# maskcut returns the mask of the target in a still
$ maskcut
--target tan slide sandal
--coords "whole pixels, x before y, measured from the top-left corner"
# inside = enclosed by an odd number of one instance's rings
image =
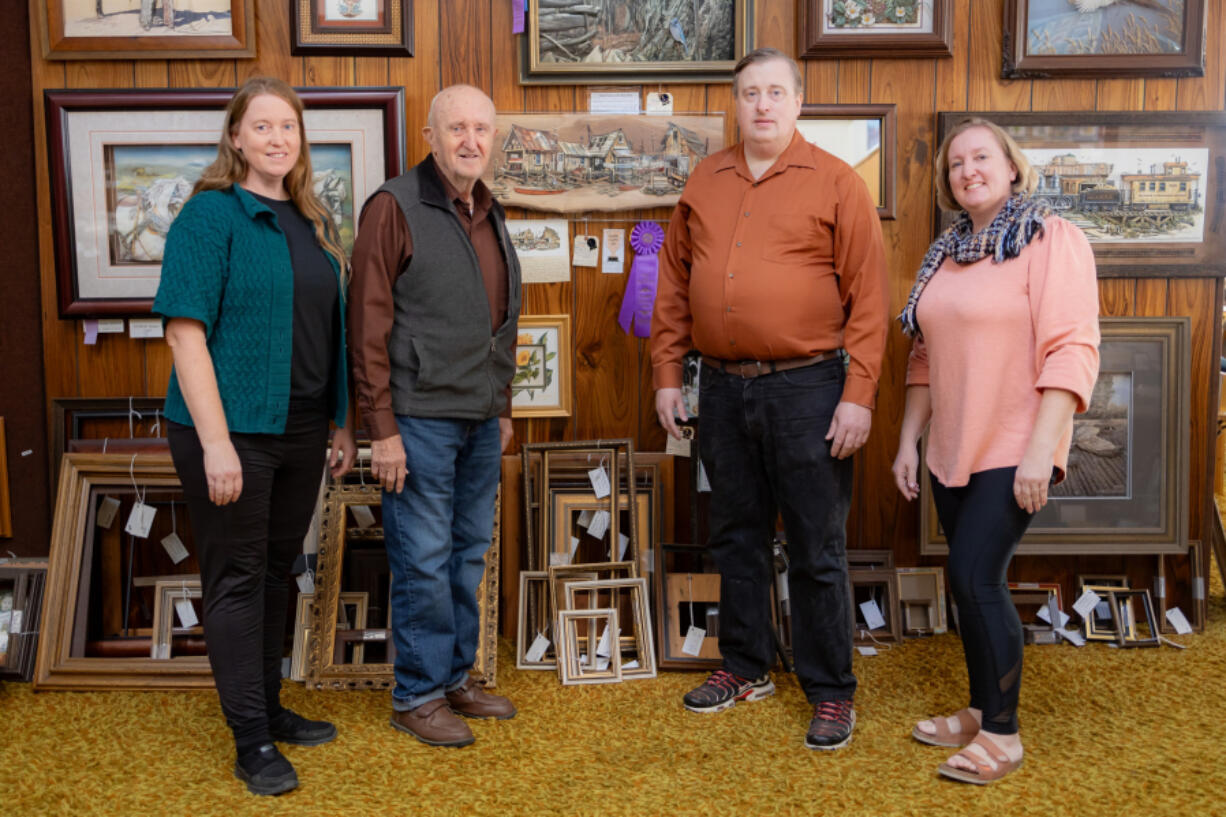
[[[1013,761],[993,742],[982,732],[970,743],[982,748],[991,762],[985,762],[976,754],[964,749],[956,754],[969,761],[977,768],[973,771],[954,767],[945,762],[938,767],[939,774],[951,779],[977,785],[984,785],[996,782],[1022,766],[1022,759]]]
[[[918,724],[913,728],[912,737],[919,742],[929,745],[950,748],[960,748],[968,744],[980,729],[980,725],[968,709],[964,708],[950,716],[957,719],[961,729],[957,732],[950,731],[945,717],[931,718],[937,730],[932,734],[922,731]]]

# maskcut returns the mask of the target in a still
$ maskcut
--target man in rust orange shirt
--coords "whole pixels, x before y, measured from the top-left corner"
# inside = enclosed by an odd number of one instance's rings
[[[795,670],[814,711],[805,739],[807,748],[833,750],[848,744],[854,727],[851,606],[846,568],[845,529],[852,483],[852,456],[869,434],[888,322],[884,249],[876,209],[865,184],[847,164],[804,140],[794,127],[803,101],[802,76],[795,62],[780,51],[763,48],[750,53],[736,65],[733,89],[742,142],[705,159],[692,174],[671,220],[662,254],[659,285],[652,325],[652,357],[658,417],[668,432],[679,439],[677,418],[688,419],[681,399],[682,357],[692,347],[701,353],[699,453],[712,490],[709,545],[721,575],[719,643],[724,666],[684,697],[687,709],[710,713],[773,694],[769,670],[775,657],[770,618],[771,542],[777,512],[783,515],[790,557],[788,582]]]

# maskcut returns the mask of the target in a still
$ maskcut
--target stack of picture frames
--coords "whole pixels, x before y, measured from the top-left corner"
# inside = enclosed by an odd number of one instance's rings
[[[39,630],[38,624],[41,611],[46,575],[47,559],[0,559],[0,679],[30,681],[34,672]]]
[[[382,488],[374,481],[367,485],[342,482],[329,484],[323,494],[316,565],[310,580],[313,591],[299,593],[289,677],[305,681],[309,689],[343,690],[391,688],[394,684],[393,665],[395,649],[391,626],[391,580],[382,527]],[[496,685],[500,544],[498,492],[490,547],[486,552],[484,574],[476,592],[479,621],[479,634],[473,670],[474,677],[487,688]]]
[[[520,572],[519,581],[516,658],[519,669],[556,669],[563,684],[607,683],[655,676],[657,664],[649,583],[651,550],[658,533],[662,460],[638,461],[630,439],[524,444],[522,451],[524,513],[528,569]]]

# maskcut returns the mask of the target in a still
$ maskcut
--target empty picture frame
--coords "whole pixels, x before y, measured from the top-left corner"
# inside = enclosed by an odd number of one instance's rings
[[[795,127],[805,139],[849,164],[866,184],[882,221],[895,219],[896,154],[897,146],[895,104],[859,105],[827,105],[805,104]]]
[[[1113,617],[1117,646],[1125,648],[1150,647],[1160,647],[1160,629],[1150,594],[1148,589],[1121,589],[1110,590],[1107,594]],[[1139,611],[1141,618],[1137,618]]]
[[[636,578],[571,581],[565,584],[567,609],[572,610],[582,609],[577,604],[578,595],[588,592],[594,600],[607,593],[611,602],[606,606],[619,611],[619,622],[623,620],[620,594],[627,593],[632,625],[629,639],[619,639],[617,660],[621,665],[622,679],[656,678],[656,657],[648,597],[647,580],[641,576]],[[629,663],[620,660],[628,651],[634,656]],[[636,662],[637,666],[626,666]]]
[[[1042,620],[1037,618],[1040,610],[1047,609],[1053,598],[1058,609],[1063,611],[1062,594],[1061,585],[1057,582],[1008,582],[1007,587],[1011,600],[1024,624],[1032,624],[1036,622],[1043,624]],[[1044,626],[1051,626],[1059,622],[1047,622]],[[1034,619],[1030,620],[1032,607]]]
[[[622,675],[621,662],[610,657],[601,660],[597,653],[602,643],[611,644],[619,639],[619,622],[617,610],[612,608],[585,610],[561,610],[557,616],[557,631],[558,671],[563,685],[613,683],[621,681]],[[580,634],[581,624],[586,625]]]
[[[892,550],[886,549],[873,549],[847,548],[846,553],[846,560],[849,569],[894,569],[894,554]]]
[[[903,635],[907,636],[945,633],[948,628],[944,575],[944,569],[939,567],[896,568],[899,600],[902,610]]]
[[[516,668],[522,670],[533,670],[556,669],[556,663],[552,641],[538,660],[529,660],[528,655],[537,637],[550,638],[552,628],[547,617],[539,625],[531,620],[530,610],[545,611],[549,610],[548,597],[549,575],[547,571],[522,570],[519,576],[518,619],[516,634]]]
[[[706,547],[683,544],[661,543],[656,548],[655,588],[657,597],[656,641],[659,654],[658,666],[662,669],[701,670],[718,668],[723,664],[718,642],[720,591],[720,577]],[[683,648],[690,626],[695,626],[705,631],[697,655],[685,652]]]
[[[902,641],[901,615],[898,600],[898,577],[894,570],[889,569],[849,570],[850,594],[850,619],[853,630],[853,643],[860,644],[878,643],[883,641],[896,643]],[[861,605],[870,600],[875,602],[885,622],[884,628],[870,629]]]
[[[202,599],[201,583],[198,579],[177,581],[171,580],[159,580],[155,585],[155,600],[153,620],[153,638],[151,648],[151,659],[165,660],[172,658],[173,638],[174,633],[203,635],[203,627],[198,624],[186,629],[176,624],[175,602]]]
[[[1101,585],[1085,585],[1080,588],[1081,595],[1087,590],[1092,591],[1099,596],[1099,601],[1089,615],[1082,618],[1082,632],[1087,641],[1117,641],[1115,614],[1112,612],[1108,594],[1114,591],[1128,588],[1110,584]]]
[[[594,537],[578,523],[577,516],[585,512],[608,512],[609,500],[599,499],[592,493],[573,493],[559,491],[550,493],[552,512],[550,559],[552,563],[563,555],[573,563],[594,562],[631,561],[637,565],[637,575],[647,575],[645,556],[654,539],[651,532],[652,522],[651,493],[636,493],[634,513],[630,513],[630,498],[623,493],[619,498],[617,516],[626,515],[633,524],[622,524],[623,520],[618,518],[616,525],[611,524],[601,537]],[[580,541],[574,559],[570,559],[570,538],[577,533]],[[584,553],[593,554],[598,548],[600,552],[599,558],[584,559]],[[621,542],[623,535],[626,539],[623,552]]]

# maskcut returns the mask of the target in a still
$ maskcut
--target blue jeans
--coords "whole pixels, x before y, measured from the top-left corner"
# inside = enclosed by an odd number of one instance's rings
[[[476,421],[396,416],[406,452],[408,475],[399,495],[384,491],[382,504],[385,540],[391,574],[391,618],[395,648],[393,706],[398,712],[416,708],[461,686],[474,662],[479,633],[479,615],[476,592],[483,574],[485,553],[490,546],[496,493],[500,474],[500,442],[498,418]]]
[[[811,366],[746,379],[705,366],[701,376],[699,423],[700,456],[712,490],[709,546],[721,576],[719,642],[724,668],[743,677],[760,678],[774,664],[775,650],[771,629],[770,590],[774,575],[771,547],[777,511],[782,515],[787,536],[790,567],[788,575],[794,666],[809,702],[852,699],[857,685],[852,669],[852,630],[845,546],[845,527],[852,483],[852,459],[834,460],[825,437],[846,378],[841,360],[835,359]]]

